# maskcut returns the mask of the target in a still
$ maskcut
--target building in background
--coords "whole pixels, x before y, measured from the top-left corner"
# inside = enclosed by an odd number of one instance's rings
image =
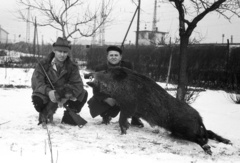
[[[1,24],[0,27],[0,43],[8,43],[8,35],[9,33],[5,30],[2,28],[1,29]]]
[[[155,31],[147,30],[146,29],[144,30],[139,31],[139,45],[164,45],[165,43],[166,36],[167,32],[164,32],[158,31],[157,27]]]

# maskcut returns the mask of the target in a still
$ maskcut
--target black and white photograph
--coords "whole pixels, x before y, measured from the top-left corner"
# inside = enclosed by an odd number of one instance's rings
[[[240,0],[100,0],[8,0],[1,2],[0,8],[0,150],[2,163],[64,163],[68,162],[109,163],[148,163],[176,163],[236,163],[240,162],[240,15]]]

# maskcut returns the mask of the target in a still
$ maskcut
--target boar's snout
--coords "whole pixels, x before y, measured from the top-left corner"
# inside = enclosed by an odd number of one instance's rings
[[[91,87],[94,87],[92,88],[96,87],[96,83],[94,82],[89,82],[91,81],[85,83]]]

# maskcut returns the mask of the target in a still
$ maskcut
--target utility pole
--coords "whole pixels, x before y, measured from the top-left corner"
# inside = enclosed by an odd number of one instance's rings
[[[1,30],[2,32],[1,26],[0,24],[0,44],[1,42],[2,37],[1,34],[2,33]]]
[[[42,35],[42,47],[44,44],[44,35]]]
[[[135,11],[129,26],[126,33],[121,45],[121,48],[124,48],[124,43],[128,34],[128,33],[133,21],[138,10],[138,6]]]
[[[141,0],[137,0],[139,1],[138,4],[138,11],[137,24],[136,38],[136,48],[138,48],[139,32],[139,28],[140,20],[140,10]]]
[[[14,34],[14,38],[13,43],[17,42],[16,41],[16,34]]]
[[[102,0],[102,6],[101,17],[101,21],[100,21],[102,24],[100,27],[99,44],[101,45],[104,45],[105,43],[105,21],[106,17],[104,7],[105,9],[105,4],[104,0]]]
[[[91,44],[94,45],[96,44],[96,16],[94,16],[94,20],[93,31],[94,32],[92,36],[92,39]]]
[[[35,19],[34,27],[34,31],[33,46],[33,52],[34,56],[38,53],[39,49],[38,48],[38,37],[37,24],[36,17]]]
[[[27,14],[26,27],[26,43],[29,43],[30,39],[30,20],[29,22],[30,16],[30,8],[29,6],[27,10]]]
[[[152,26],[152,31],[156,31],[157,24],[156,26],[157,22],[157,0],[155,0],[154,7],[153,19]]]
[[[225,35],[223,33],[222,35],[222,45],[224,43],[224,39]]]

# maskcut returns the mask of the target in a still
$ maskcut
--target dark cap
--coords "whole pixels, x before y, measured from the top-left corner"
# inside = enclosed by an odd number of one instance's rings
[[[122,53],[121,47],[120,49],[118,46],[110,46],[107,48],[107,52],[112,51],[116,51],[120,53],[121,55]]]
[[[70,41],[67,40],[67,39],[60,37],[58,37],[57,40],[53,45],[53,49],[59,51],[67,51],[68,52],[71,48]]]

